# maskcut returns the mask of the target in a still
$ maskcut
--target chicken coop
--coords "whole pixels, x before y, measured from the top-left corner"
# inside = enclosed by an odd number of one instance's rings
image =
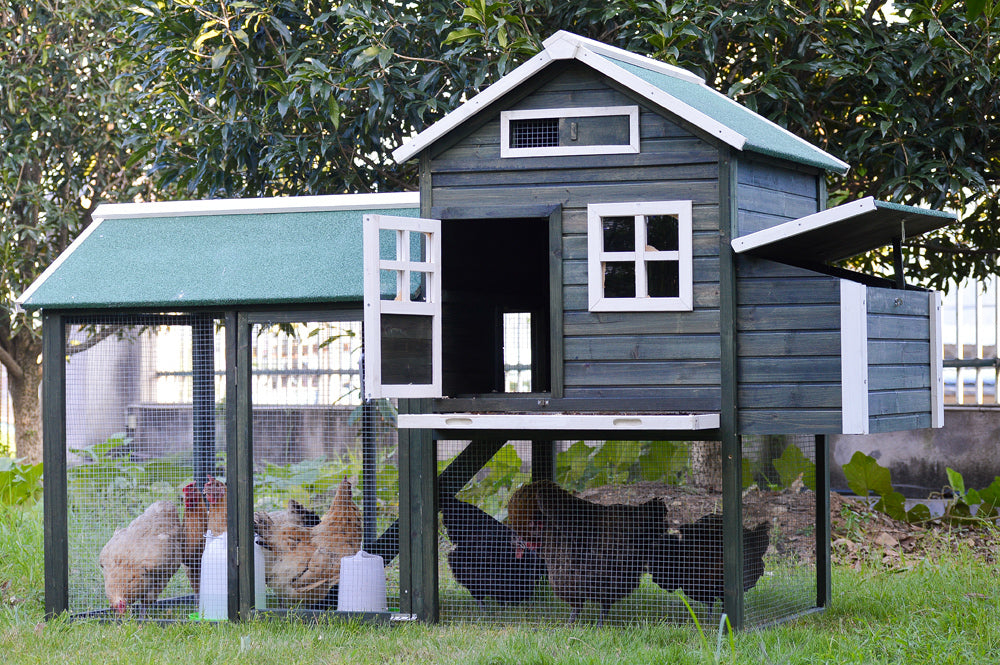
[[[224,615],[357,613],[342,601],[357,578],[365,615],[430,621],[647,623],[727,618],[735,628],[767,625],[824,608],[830,600],[828,435],[940,427],[943,416],[939,294],[906,284],[904,240],[951,223],[953,215],[866,198],[827,209],[826,175],[846,173],[848,165],[727,98],[691,72],[560,31],[531,59],[395,150],[395,162],[420,161],[420,193],[102,206],[89,230],[19,299],[22,307],[41,310],[45,335],[46,601],[50,615],[203,617],[207,577],[227,577]],[[131,540],[177,535],[176,556],[151,593],[123,598],[107,588],[109,563],[129,558]],[[840,261],[879,247],[893,255],[896,273],[887,277],[847,270]]]
[[[400,495],[394,401],[362,399],[362,218],[366,214],[416,215],[416,195],[386,195],[99,206],[93,224],[21,298],[22,307],[41,310],[44,339],[46,609],[50,616],[64,612],[76,618],[178,621],[247,617],[255,613],[308,616],[336,613],[386,620],[407,614],[405,594],[401,599],[400,558],[406,560],[408,541],[399,541]],[[369,563],[382,556],[376,571]]]

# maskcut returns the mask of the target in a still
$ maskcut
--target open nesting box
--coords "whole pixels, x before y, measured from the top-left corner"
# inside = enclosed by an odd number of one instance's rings
[[[320,515],[334,502],[334,482],[350,476],[365,546],[399,569],[387,575],[390,609],[421,619],[590,616],[617,623],[681,617],[678,588],[709,614],[724,611],[734,627],[767,623],[825,606],[829,598],[827,434],[878,432],[940,426],[943,415],[939,296],[905,283],[902,240],[951,223],[950,214],[864,199],[827,209],[826,174],[844,174],[847,165],[716,92],[690,72],[561,31],[546,41],[542,52],[394,152],[396,162],[420,159],[420,194],[106,206],[95,223],[18,302],[43,314],[45,339],[46,563],[48,611],[105,612],[95,562],[103,541],[158,498],[179,506],[181,489],[224,472],[228,483],[228,616],[248,616],[255,605],[253,513],[287,510],[289,497]],[[333,426],[344,399],[314,387],[284,396],[266,382],[293,380],[283,365],[268,375],[256,343],[295,328],[317,346],[340,336],[312,324],[363,320],[364,398],[398,401],[397,448],[373,426],[385,409]],[[68,381],[85,356],[165,326],[191,328],[190,366],[165,371],[163,379],[191,374],[195,386],[172,408],[151,408],[144,361],[96,360],[104,378],[78,389]],[[531,576],[485,583],[497,594],[470,592],[452,560],[478,561],[448,536],[439,540],[439,507],[467,512],[485,533],[506,518],[506,546],[546,565],[535,586],[503,604],[505,587],[529,587]],[[890,279],[835,268],[840,259],[891,246],[897,270]],[[276,611],[331,611],[330,587],[310,586],[307,602],[281,597],[274,577],[264,603]],[[528,478],[538,482],[521,520],[510,521],[510,500]],[[90,447],[87,464],[66,468],[66,446]],[[192,596],[181,575],[164,590],[170,597]],[[98,479],[76,504],[76,475]],[[343,431],[353,443],[330,444],[328,431]],[[585,505],[547,483],[590,497]],[[148,422],[159,422],[156,436],[138,435]],[[316,364],[313,377],[321,384],[328,371]],[[596,523],[603,538],[583,534]]]

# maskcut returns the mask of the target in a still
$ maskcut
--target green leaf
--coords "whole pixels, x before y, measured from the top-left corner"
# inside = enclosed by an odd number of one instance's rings
[[[194,40],[193,46],[195,50],[200,50],[201,46],[207,41],[224,33],[223,31],[218,29],[214,29],[212,30],[204,31]]]
[[[878,511],[883,512],[891,517],[900,521],[906,521],[907,517],[905,509],[905,498],[900,492],[891,491],[882,495],[882,498],[875,504],[874,509]]]
[[[906,514],[906,522],[913,523],[923,522],[931,519],[932,516],[929,508],[923,504],[915,504]]]
[[[774,460],[773,464],[778,474],[783,487],[789,488],[800,475],[803,483],[808,489],[815,491],[816,487],[815,476],[815,464],[806,457],[796,445],[792,444],[787,446],[780,457]]]
[[[856,450],[849,463],[842,466],[849,487],[857,496],[867,497],[873,492],[880,496],[886,496],[892,492],[891,475],[888,469],[880,466],[874,458]]]
[[[471,28],[463,28],[461,29],[452,31],[448,33],[443,42],[443,44],[449,44],[449,43],[465,41],[471,38],[480,36],[481,34],[478,30]]]
[[[226,59],[232,48],[233,47],[228,44],[216,50],[211,59],[211,67],[214,71],[220,69],[225,63]]]
[[[962,498],[966,496],[966,491],[962,474],[946,466],[946,472],[948,479],[949,485],[957,497]]]
[[[973,21],[980,15],[985,13],[987,2],[987,0],[966,0],[966,15],[969,21]]]

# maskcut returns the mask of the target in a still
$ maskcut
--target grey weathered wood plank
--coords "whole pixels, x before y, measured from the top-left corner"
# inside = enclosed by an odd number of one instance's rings
[[[929,319],[919,317],[901,317],[875,314],[877,315],[869,315],[867,328],[869,340],[876,339],[922,340],[928,340],[930,335]]]
[[[737,181],[741,185],[751,185],[761,188],[784,192],[788,192],[806,197],[816,197],[818,175],[806,173],[784,167],[774,163],[769,163],[753,159],[740,159]]]
[[[716,386],[650,386],[632,387],[610,386],[567,386],[565,390],[566,399],[583,400],[594,400],[597,410],[618,407],[618,410],[634,410],[639,405],[659,403],[661,412],[718,412],[721,406],[720,388]]]
[[[745,384],[741,382],[738,391],[741,408],[750,409],[800,408],[807,409],[840,409],[842,404],[842,391],[839,383],[815,383],[792,385]]]
[[[713,256],[706,257],[695,257],[693,261],[693,280],[694,284],[705,283],[719,283],[719,264],[717,258]],[[586,260],[582,259],[568,259],[563,262],[564,272],[564,284],[568,286],[575,285],[586,285],[588,281],[588,268]]]
[[[567,312],[564,316],[564,333],[568,336],[591,335],[636,335],[645,334],[652,330],[660,334],[681,334],[718,333],[719,325],[719,315],[717,310],[697,310],[692,312],[635,313],[621,312]]]
[[[717,164],[711,162],[695,163],[686,160],[678,164],[631,167],[608,168],[602,155],[586,167],[574,168],[556,168],[524,170],[458,171],[433,173],[433,184],[436,189],[488,186],[493,187],[538,186],[560,184],[582,184],[679,180],[683,181],[713,179],[717,178]]]
[[[740,356],[774,357],[826,355],[830,356],[838,354],[841,346],[840,335],[838,331],[797,331],[793,332],[743,332],[738,339],[738,351]]]
[[[912,430],[917,429],[925,429],[931,427],[931,417],[928,412],[927,414],[911,414],[887,416],[875,416],[869,418],[869,429],[870,433],[875,433]]]
[[[719,208],[717,202],[707,204],[694,205],[692,209],[692,231],[697,232],[718,232],[718,221]],[[563,229],[565,235],[586,235],[588,228],[587,208],[581,208],[565,210]]]
[[[737,257],[737,274],[739,279],[745,279],[762,278],[766,279],[777,278],[808,278],[821,276],[830,279],[836,279],[810,270],[777,262],[750,256],[745,255]]]
[[[904,365],[900,366],[878,365],[869,368],[869,392],[875,392],[884,390],[922,388],[928,388],[930,384],[930,368],[926,365]]]
[[[773,306],[740,306],[738,314],[739,331],[794,330],[840,330],[840,307],[831,305],[810,305],[797,307]]]
[[[693,234],[692,241],[692,252],[694,257],[704,257],[717,256],[719,252],[719,242],[717,233],[707,232],[698,232]],[[565,260],[583,259],[587,258],[588,244],[587,236],[563,236],[563,256]]]
[[[876,340],[868,341],[868,361],[869,365],[930,364],[930,342],[918,341],[892,340]]]
[[[738,373],[740,384],[758,383],[779,383],[837,382],[841,380],[841,360],[839,356],[833,357],[814,356],[810,357],[741,358],[738,362]]]
[[[516,201],[523,205],[543,204],[567,207],[584,207],[589,203],[597,201],[610,202],[625,202],[651,200],[691,200],[697,204],[718,202],[718,184],[714,181],[673,181],[668,183],[609,183],[576,185],[562,184],[547,186],[530,186],[497,188],[483,187],[434,189],[434,204],[442,207],[499,205]]]
[[[693,302],[695,309],[706,308],[718,309],[719,305],[719,287],[717,283],[695,283],[693,289]],[[563,293],[563,303],[566,311],[587,310],[589,305],[587,285],[565,287]]]
[[[565,340],[565,359],[569,361],[598,360],[719,360],[719,341],[716,335],[650,335],[570,337]]]
[[[738,288],[738,305],[772,305],[827,304],[840,305],[840,286],[838,280],[820,276],[807,278],[741,279]]]
[[[739,433],[744,434],[817,434],[840,433],[842,429],[842,416],[839,409],[824,410],[820,409],[788,409],[758,410],[742,409],[739,414]]]
[[[565,377],[566,387],[573,386],[625,386],[692,385],[713,385],[719,381],[720,365],[718,361],[689,361],[574,362],[569,360],[565,364]]]
[[[786,217],[762,213],[754,211],[740,210],[738,213],[738,231],[739,237],[777,226],[790,220]]]
[[[875,416],[905,414],[929,414],[931,409],[931,398],[929,389],[902,389],[898,390],[870,392],[869,397],[869,416]]]
[[[815,195],[809,196],[800,196],[790,193],[776,191],[750,185],[740,185],[738,192],[738,208],[744,210],[767,214],[792,220],[807,216],[818,211],[818,207]]]
[[[899,316],[910,316],[927,317],[929,313],[929,297],[926,292],[904,291],[872,287],[867,287],[867,310],[869,314],[883,314]]]

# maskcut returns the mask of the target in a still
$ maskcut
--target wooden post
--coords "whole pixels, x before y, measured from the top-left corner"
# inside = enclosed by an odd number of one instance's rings
[[[816,549],[817,607],[823,608],[828,607],[832,597],[831,570],[831,541],[830,494],[829,440],[826,435],[817,435],[815,439],[816,523]]]
[[[415,614],[419,621],[434,623],[439,619],[437,548],[437,510],[436,442],[430,430],[399,430],[400,485],[400,579],[401,611]],[[400,400],[399,413],[424,413],[429,407],[429,400]]]
[[[228,534],[228,562],[229,620],[249,619],[254,591],[252,510],[253,499],[252,450],[252,404],[251,381],[252,377],[251,332],[247,314],[241,313],[226,313],[227,369],[235,361],[235,368],[227,372],[227,431],[235,431],[235,436],[227,440]]]
[[[65,370],[66,338],[64,318],[58,314],[44,313],[42,326],[43,342],[43,387],[42,412],[43,416],[44,514],[45,615],[48,620],[68,611],[68,506],[66,450],[66,379]]]
[[[734,629],[741,630],[744,618],[742,510],[742,448],[738,428],[737,377],[737,332],[736,259],[730,242],[736,229],[736,198],[737,164],[729,150],[723,150],[720,155],[719,247],[720,277],[721,404],[720,421],[723,497],[723,563],[725,586],[724,609]]]
[[[555,448],[555,442],[550,440],[532,440],[531,445],[531,481],[537,481],[544,480],[551,481],[555,480],[556,463]]]

